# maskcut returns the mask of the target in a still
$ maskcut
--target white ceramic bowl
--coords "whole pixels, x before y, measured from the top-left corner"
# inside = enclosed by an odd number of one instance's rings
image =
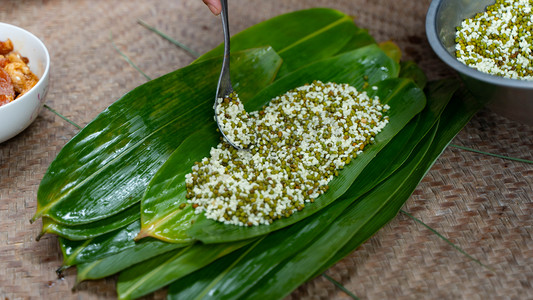
[[[13,43],[15,52],[16,50],[23,56],[29,59],[29,66],[31,70],[39,79],[38,83],[29,91],[24,95],[13,101],[0,107],[0,143],[1,143],[13,137],[24,130],[35,120],[44,104],[44,100],[48,90],[50,59],[48,51],[43,43],[33,34],[21,28],[8,24],[0,22],[0,41],[4,41],[9,38]]]

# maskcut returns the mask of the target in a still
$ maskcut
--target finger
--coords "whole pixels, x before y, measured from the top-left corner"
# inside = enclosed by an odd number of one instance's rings
[[[207,5],[211,12],[215,15],[219,15],[221,11],[221,5],[220,0],[203,0],[203,2]]]

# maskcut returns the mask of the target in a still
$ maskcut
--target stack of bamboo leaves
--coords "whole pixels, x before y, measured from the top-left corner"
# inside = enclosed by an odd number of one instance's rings
[[[188,66],[146,83],[128,93],[105,110],[64,146],[44,176],[38,192],[38,208],[33,220],[43,217],[43,233],[58,234],[64,257],[63,269],[76,265],[79,281],[102,278],[119,272],[117,291],[120,299],[136,298],[167,286],[169,299],[280,299],[304,282],[318,275],[355,249],[393,218],[446,146],[481,105],[463,92],[456,81],[426,82],[424,75],[414,63],[399,62],[398,49],[391,43],[377,45],[367,31],[357,27],[347,15],[331,9],[311,9],[282,15],[253,26],[232,37],[232,77],[234,86],[248,111],[260,109],[270,99],[298,86],[317,80],[325,82],[347,83],[390,105],[389,123],[370,145],[331,182],[329,191],[294,215],[271,224],[249,227],[222,224],[195,213],[185,198],[186,190],[184,178],[194,163],[209,155],[210,148],[217,145],[219,138],[213,118],[214,95],[221,64],[222,46],[213,49]]]

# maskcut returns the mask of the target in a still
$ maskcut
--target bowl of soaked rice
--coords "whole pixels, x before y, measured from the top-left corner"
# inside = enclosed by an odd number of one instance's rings
[[[526,124],[533,125],[533,3],[528,0],[433,0],[428,10],[426,18],[426,32],[428,40],[432,48],[439,58],[459,73],[465,84],[476,97],[485,102],[490,109],[510,119]]]

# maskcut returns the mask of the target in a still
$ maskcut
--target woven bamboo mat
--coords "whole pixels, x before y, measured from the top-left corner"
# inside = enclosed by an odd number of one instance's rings
[[[357,250],[329,270],[327,274],[337,280],[361,299],[533,299],[533,166],[448,147],[418,187],[403,209],[432,227],[495,271],[490,271],[474,263],[420,224],[402,213]],[[145,78],[125,62],[114,49],[110,39],[149,76],[154,78],[189,64],[194,58],[137,24],[137,19],[142,19],[199,52],[204,53],[221,42],[219,19],[211,15],[201,0],[124,0],[120,1],[44,0],[2,0],[0,4],[0,21],[23,27],[40,37],[48,47],[52,58],[51,85],[46,103],[75,122],[83,126],[124,93],[145,82]],[[0,145],[0,299],[115,299],[115,278],[82,283],[75,292],[70,291],[75,281],[75,270],[67,271],[63,280],[57,280],[54,270],[62,263],[56,237],[46,235],[39,243],[34,240],[42,223],[30,225],[28,221],[35,211],[38,185],[46,169],[65,143],[76,133],[77,129],[44,109],[35,122],[20,135]],[[391,0],[326,0],[308,1],[286,0],[230,0],[231,31],[235,33],[251,25],[282,13],[317,6],[333,7],[354,16],[357,24],[368,29],[378,41],[394,40],[403,49],[404,58],[416,60],[432,80],[454,74],[434,56],[425,39],[424,20],[429,1]],[[533,160],[533,128],[506,119],[484,109],[454,138],[454,144],[529,160]],[[348,299],[347,295],[324,278],[320,277],[302,285],[288,299]],[[160,290],[145,299],[163,299],[166,293]]]

